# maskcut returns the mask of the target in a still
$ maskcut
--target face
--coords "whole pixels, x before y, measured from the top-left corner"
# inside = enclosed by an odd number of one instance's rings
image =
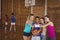
[[[44,20],[42,19],[39,20],[41,21],[39,22],[44,23]]]
[[[36,23],[39,23],[39,18],[37,18],[35,19]]]
[[[34,20],[34,16],[30,16],[30,20],[33,21]]]
[[[45,17],[45,22],[49,22],[50,21],[48,17]]]

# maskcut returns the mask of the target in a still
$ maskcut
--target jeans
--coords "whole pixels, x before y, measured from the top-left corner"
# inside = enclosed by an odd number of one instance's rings
[[[46,40],[46,35],[41,35],[41,40]]]
[[[31,40],[41,40],[40,36],[32,36]]]

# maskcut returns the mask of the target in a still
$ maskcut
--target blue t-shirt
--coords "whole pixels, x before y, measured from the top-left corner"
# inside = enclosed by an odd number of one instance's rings
[[[40,24],[34,24],[34,30],[40,30]],[[41,32],[40,34],[39,32],[37,36],[41,36]]]
[[[31,26],[27,23],[26,22],[24,32],[29,33],[31,32]]]
[[[11,22],[15,22],[15,17],[13,16],[11,16]]]

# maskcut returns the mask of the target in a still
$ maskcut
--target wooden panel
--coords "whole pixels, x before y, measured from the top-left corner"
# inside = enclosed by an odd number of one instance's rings
[[[44,6],[45,4],[45,0],[36,0],[36,6]]]
[[[1,0],[0,1],[0,21],[1,19]]]
[[[1,25],[2,27],[1,20],[2,22],[1,17],[1,0],[0,1],[0,40],[1,40]]]
[[[59,33],[60,33],[59,29],[60,31],[60,26],[59,28],[60,24],[60,20],[59,22],[60,18],[59,19],[60,15],[60,2],[57,1],[57,0],[53,2],[52,1],[54,0],[50,1],[52,2],[48,1],[48,14],[50,18],[54,23],[55,26],[56,36],[57,39],[55,40],[60,40],[59,36],[60,37]]]
[[[17,29],[17,32],[14,33],[13,31],[12,32],[9,32],[8,30],[6,34],[4,29],[4,26],[3,26],[3,28],[2,28],[2,40],[23,40],[23,29],[24,29],[25,21],[26,21],[27,17],[30,14],[30,11],[31,10],[30,7],[27,8],[24,6],[24,1],[22,2],[20,0],[14,0],[14,2],[13,2],[13,11],[16,17],[16,29]],[[3,25],[4,25],[4,17],[5,17],[5,14],[8,14],[9,17],[10,18],[12,12],[12,0],[2,0],[2,23],[3,23]],[[38,6],[34,7],[34,13],[35,15],[37,14],[38,15],[41,16],[43,12],[42,6],[41,7],[37,7]],[[10,20],[9,20],[9,26],[8,27],[10,28]],[[42,9],[40,12],[37,12],[38,10]],[[36,10],[36,8],[38,9]],[[39,9],[39,8],[41,8]],[[42,12],[42,13],[41,13]],[[38,14],[37,13],[38,13]]]
[[[26,21],[27,17],[30,14],[30,11],[31,10],[30,7],[27,8],[24,6],[24,0],[22,1],[21,0],[14,0],[14,2],[13,3],[14,5],[13,5],[13,10],[16,17],[16,29],[18,30],[16,32],[13,32],[13,31],[12,32],[9,32],[8,30],[6,34],[4,29],[4,17],[5,17],[5,14],[8,14],[9,17],[10,19],[11,13],[12,13],[12,0],[2,0],[2,23],[3,25],[2,25],[2,40],[23,40],[23,35],[22,34],[23,34],[23,29],[24,29],[25,21]],[[60,2],[57,2],[55,1],[53,2],[53,0],[50,0],[48,1],[48,14],[50,16],[50,19],[52,19],[53,22],[54,22],[54,24],[56,24],[55,27],[56,30],[59,28],[59,23],[58,23],[59,21],[56,20],[60,20],[59,17],[60,17]],[[44,0],[36,0],[36,5],[34,6],[34,8],[33,8],[33,12],[35,16],[37,15],[40,16],[40,17],[44,15]],[[56,31],[56,35],[57,35],[57,40],[60,40],[59,38],[60,37],[59,34],[60,32],[59,33]],[[10,20],[9,20],[9,26],[8,26],[10,28]],[[40,4],[39,2],[41,2]],[[56,18],[54,18],[56,16]],[[57,14],[57,13],[59,13]],[[58,27],[56,28],[56,27]],[[7,37],[6,36],[7,36]],[[5,38],[6,37],[6,38]]]
[[[40,16],[40,17],[44,16],[44,7],[42,6],[36,6],[33,8],[33,12],[35,16]]]
[[[25,2],[21,3],[23,2],[20,3],[20,0],[14,0],[13,5],[13,11],[16,17],[16,26],[17,32],[12,32],[14,31],[10,32],[9,33],[9,28],[8,31],[5,33],[4,27],[6,26],[3,26],[2,28],[2,40],[23,40],[23,36],[22,38],[23,34],[22,36],[24,26],[25,24],[25,20],[26,22],[27,17],[30,13],[30,6],[29,8],[25,8],[24,3]],[[3,25],[4,25],[4,19],[6,13],[9,17],[10,18],[12,11],[12,0],[2,0],[2,21]],[[9,26],[8,26],[10,29],[10,19],[9,22]]]

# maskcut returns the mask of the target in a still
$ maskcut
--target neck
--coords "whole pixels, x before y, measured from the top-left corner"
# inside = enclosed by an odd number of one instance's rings
[[[50,20],[48,23],[51,22]]]
[[[35,23],[38,24],[40,23]]]

